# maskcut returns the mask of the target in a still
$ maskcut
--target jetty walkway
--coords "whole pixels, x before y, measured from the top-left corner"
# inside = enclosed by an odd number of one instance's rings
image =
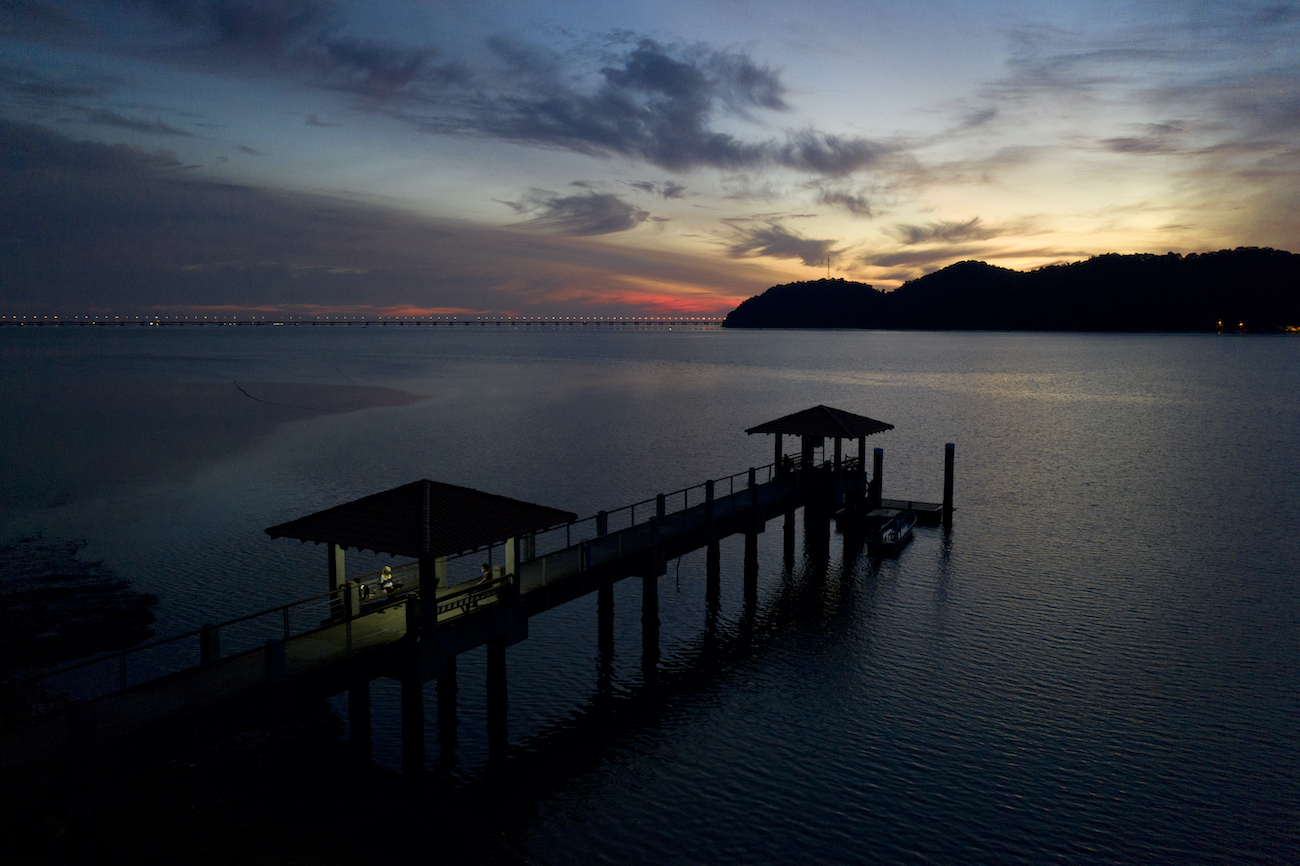
[[[821,406],[747,431],[776,433],[775,460],[769,464],[580,520],[573,513],[424,479],[269,528],[268,535],[327,544],[330,589],[320,595],[6,684],[5,717],[0,728],[0,768],[6,775],[80,756],[105,746],[145,742],[164,727],[228,727],[280,714],[293,706],[348,691],[351,743],[360,753],[370,751],[370,681],[385,676],[401,681],[403,765],[410,772],[425,768],[423,683],[437,679],[439,728],[455,729],[456,657],[467,650],[487,645],[489,746],[505,745],[506,647],[527,639],[529,618],[588,594],[597,592],[600,641],[612,643],[613,584],[629,577],[642,578],[642,638],[648,664],[658,658],[658,578],[674,558],[707,547],[709,590],[716,593],[719,540],[739,532],[745,536],[745,599],[750,606],[756,594],[757,536],[771,519],[783,516],[786,560],[793,558],[794,513],[802,507],[812,536],[829,542],[829,521],[836,512],[864,515],[895,504],[880,497],[882,449],[875,449],[872,477],[866,471],[865,436],[891,426]],[[392,588],[385,591],[380,571],[347,579],[343,552],[349,547],[411,558],[391,569]],[[909,503],[932,522],[951,517],[951,445],[946,454],[944,504]],[[449,585],[449,564],[482,560],[490,562],[482,575]],[[783,432],[801,437],[799,455],[782,454]],[[814,456],[829,431],[834,439],[834,455]],[[857,439],[858,456],[842,457],[841,441]],[[490,564],[499,551],[504,563]]]

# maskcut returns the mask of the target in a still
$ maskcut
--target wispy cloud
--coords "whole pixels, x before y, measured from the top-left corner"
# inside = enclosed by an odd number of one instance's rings
[[[931,222],[925,225],[898,224],[882,229],[905,245],[913,245],[938,241],[949,243],[964,240],[985,240],[1003,234],[1003,229],[983,225],[978,216],[962,222],[950,221]]]
[[[864,191],[830,187],[816,183],[815,187],[818,203],[836,208],[841,208],[858,217],[871,217],[873,213],[871,203]]]
[[[105,109],[89,113],[86,119],[88,123],[95,125],[112,126],[155,135],[186,136],[193,136],[190,132],[167,125],[160,120],[148,121],[124,116],[110,110]]]
[[[137,48],[142,55],[207,68],[218,66],[235,75],[276,75],[359,97],[370,111],[380,111],[429,133],[484,136],[599,156],[625,156],[676,172],[703,167],[736,171],[774,166],[819,176],[843,176],[878,165],[898,149],[896,144],[805,128],[748,140],[718,127],[719,119],[754,120],[758,113],[779,114],[790,108],[780,70],[758,62],[745,53],[697,44],[679,45],[621,32],[609,37],[595,69],[581,56],[500,37],[487,41],[495,67],[450,57],[438,46],[359,38],[343,31],[344,14],[327,0],[154,0],[142,7],[166,28],[157,45]],[[118,0],[138,13],[141,4]]]
[[[563,196],[543,190],[534,190],[517,202],[502,202],[520,214],[529,217],[522,225],[570,236],[588,236],[608,234],[630,230],[641,224],[650,216],[649,212],[630,204],[613,194],[592,192],[582,195]]]
[[[559,235],[470,226],[332,197],[284,192],[205,180],[180,170],[179,160],[167,152],[73,140],[37,127],[0,120],[0,238],[5,239],[5,279],[0,282],[0,304],[7,308],[126,310],[200,307],[297,309],[316,304],[324,309],[383,308],[498,310],[523,306],[550,312],[558,303],[597,314],[621,314],[650,305],[668,309],[679,303],[704,312],[722,313],[772,278],[759,266],[702,256],[602,246],[583,234],[637,223],[640,214],[620,206],[616,196],[591,195],[542,197],[537,214],[555,219]],[[615,287],[635,277],[664,287],[656,294],[640,288],[623,297]]]
[[[736,226],[732,237],[728,242],[728,253],[735,258],[762,256],[784,259],[798,259],[810,267],[824,264],[828,255],[835,254],[835,240],[809,238],[788,229],[775,221],[762,226]]]

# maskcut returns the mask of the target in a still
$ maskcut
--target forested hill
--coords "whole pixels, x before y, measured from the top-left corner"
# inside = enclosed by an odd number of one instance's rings
[[[1184,331],[1246,330],[1266,333],[1300,325],[1300,255],[1266,248],[1240,248],[1203,254],[1131,255],[1107,254],[1084,261],[1021,272],[974,261],[961,262],[909,282],[886,294],[862,283],[828,279],[779,285],[742,303],[726,317],[724,328],[850,328],[971,330]]]

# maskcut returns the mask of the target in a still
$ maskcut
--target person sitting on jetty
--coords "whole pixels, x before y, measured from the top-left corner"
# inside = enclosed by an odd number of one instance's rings
[[[492,577],[490,565],[485,562],[481,567],[481,575],[478,583],[487,583]]]
[[[381,572],[379,583],[380,591],[386,594],[394,592],[395,586],[390,566],[384,566]]]

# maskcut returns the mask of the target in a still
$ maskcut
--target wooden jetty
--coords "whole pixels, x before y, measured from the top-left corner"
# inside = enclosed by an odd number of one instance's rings
[[[953,445],[946,446],[943,504],[885,500],[881,495],[883,450],[874,449],[872,472],[867,473],[865,437],[893,428],[888,424],[821,405],[747,430],[775,436],[773,463],[578,521],[571,512],[423,479],[268,528],[268,535],[326,545],[328,591],[260,613],[6,684],[4,721],[0,728],[0,769],[5,775],[86,754],[105,745],[147,741],[165,727],[226,729],[283,712],[293,705],[347,692],[351,743],[356,752],[369,754],[371,730],[369,688],[374,679],[387,676],[401,682],[403,766],[410,773],[425,768],[423,686],[436,679],[440,739],[444,749],[455,747],[456,656],[481,645],[487,648],[488,743],[494,753],[506,744],[506,648],[527,639],[530,617],[590,593],[598,593],[599,642],[606,647],[613,643],[613,584],[629,577],[641,578],[643,665],[652,674],[659,653],[658,580],[675,557],[706,547],[708,591],[716,599],[720,539],[744,534],[744,595],[747,609],[757,600],[757,536],[771,519],[783,517],[785,562],[793,563],[794,513],[803,508],[809,549],[828,548],[833,516],[857,527],[894,507],[909,506],[932,521],[951,525]],[[96,665],[110,668],[112,681],[100,695],[38,708],[41,697]],[[347,579],[344,554],[348,548],[409,558],[392,571],[393,587],[386,592],[380,572]],[[272,632],[259,645],[222,655],[222,635],[253,624]],[[489,562],[480,577],[448,585],[449,563],[486,552]],[[140,658],[169,649],[190,657],[162,675],[139,674]],[[798,454],[784,454],[784,436],[799,438]],[[844,456],[843,443],[857,440],[856,456]],[[502,563],[490,565],[499,549]]]

